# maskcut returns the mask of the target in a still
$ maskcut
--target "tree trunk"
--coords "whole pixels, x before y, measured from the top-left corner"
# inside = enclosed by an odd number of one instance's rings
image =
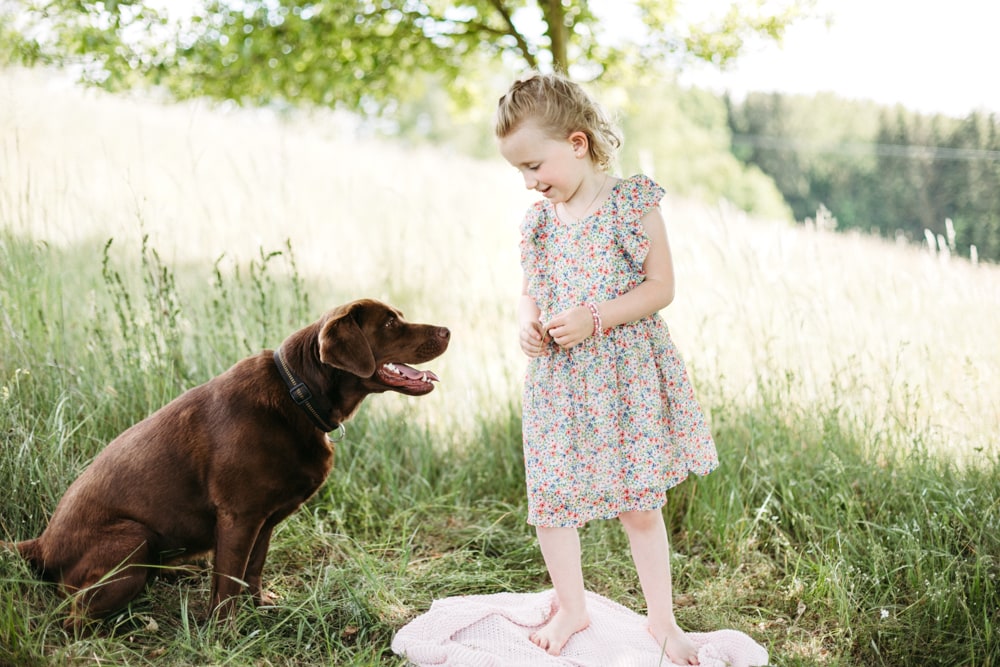
[[[546,32],[550,39],[550,50],[553,61],[553,68],[558,72],[566,72],[569,64],[567,47],[568,35],[568,28],[565,21],[566,17],[565,10],[562,4],[562,0],[539,0],[545,22],[547,26]]]

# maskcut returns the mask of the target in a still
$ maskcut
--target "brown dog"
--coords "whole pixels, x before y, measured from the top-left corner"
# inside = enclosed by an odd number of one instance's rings
[[[333,451],[327,432],[340,430],[368,394],[390,390],[416,396],[431,392],[436,375],[407,366],[428,361],[445,352],[451,336],[447,327],[408,323],[398,310],[374,300],[361,300],[330,310],[318,321],[288,337],[276,352],[266,351],[242,360],[218,377],[188,391],[114,439],[67,490],[41,537],[17,543],[16,548],[45,578],[58,582],[63,593],[72,598],[68,628],[122,608],[142,591],[153,567],[174,558],[215,550],[211,607],[219,616],[232,616],[236,595],[245,591],[261,604],[261,575],[273,529],[321,487],[332,465]]]

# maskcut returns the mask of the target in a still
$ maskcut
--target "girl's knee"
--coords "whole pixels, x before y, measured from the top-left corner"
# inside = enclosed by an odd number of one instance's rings
[[[659,523],[663,521],[662,515],[659,509],[654,510],[630,511],[621,513],[618,517],[626,531],[641,531],[653,529],[657,527]]]

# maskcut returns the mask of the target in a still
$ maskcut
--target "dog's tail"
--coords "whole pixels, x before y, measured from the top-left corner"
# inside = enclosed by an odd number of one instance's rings
[[[17,552],[38,572],[43,571],[41,547],[37,538],[15,543],[0,541],[0,549],[4,549]]]

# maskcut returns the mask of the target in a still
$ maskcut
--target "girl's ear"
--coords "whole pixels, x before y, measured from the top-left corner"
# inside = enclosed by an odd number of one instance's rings
[[[589,147],[589,139],[585,132],[581,131],[575,131],[568,136],[568,141],[570,142],[575,154],[581,158],[588,155]]]

